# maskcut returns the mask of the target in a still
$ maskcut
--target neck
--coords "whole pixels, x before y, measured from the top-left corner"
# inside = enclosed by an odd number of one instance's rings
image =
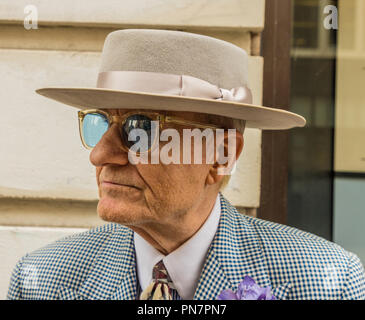
[[[155,248],[163,254],[167,255],[179,247],[193,236],[198,231],[208,218],[215,204],[217,193],[205,196],[194,204],[189,210],[177,217],[173,215],[171,220],[160,222],[150,222],[142,225],[134,226],[130,226],[130,228],[141,236]]]

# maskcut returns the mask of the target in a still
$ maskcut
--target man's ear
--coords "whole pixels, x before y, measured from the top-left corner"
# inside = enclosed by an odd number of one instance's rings
[[[223,179],[225,175],[230,175],[239,157],[242,152],[244,145],[244,139],[243,134],[233,128],[228,130],[224,130],[224,134],[216,134],[216,146],[215,148],[216,152],[215,156],[215,160],[210,169],[206,180],[206,184],[220,184]]]

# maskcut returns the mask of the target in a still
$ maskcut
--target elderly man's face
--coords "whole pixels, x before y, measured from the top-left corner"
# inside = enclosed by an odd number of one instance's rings
[[[117,123],[113,124],[92,151],[90,157],[92,164],[96,166],[96,173],[100,199],[98,206],[98,213],[102,219],[132,226],[138,226],[145,223],[161,223],[171,221],[175,221],[189,209],[193,209],[196,204],[203,196],[205,190],[212,187],[210,173],[212,164],[166,164],[161,163],[155,164],[131,164],[128,160],[128,153],[121,149],[121,141]],[[195,114],[185,114],[184,118],[196,121],[204,122],[203,115]],[[129,110],[105,110],[113,115],[121,115]],[[174,114],[181,117],[179,113]],[[218,191],[219,186],[215,186]]]

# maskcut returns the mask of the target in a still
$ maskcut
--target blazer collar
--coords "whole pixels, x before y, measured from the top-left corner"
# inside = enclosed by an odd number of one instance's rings
[[[209,249],[205,264],[203,267],[198,285],[194,296],[194,300],[213,300],[225,289],[237,290],[238,285],[243,279],[247,275],[251,277],[262,287],[271,286],[267,263],[262,246],[260,238],[254,226],[248,220],[245,216],[241,214],[221,195],[221,216],[217,232]],[[277,299],[285,299],[291,288],[291,283],[285,283],[273,289],[273,293]]]

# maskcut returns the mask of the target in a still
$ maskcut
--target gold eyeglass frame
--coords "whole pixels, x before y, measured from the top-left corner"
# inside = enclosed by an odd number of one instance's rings
[[[87,114],[98,113],[104,115],[108,119],[109,125],[108,130],[114,122],[119,124],[119,132],[125,123],[128,117],[132,115],[145,115],[151,118],[152,121],[159,121],[159,127],[161,131],[165,124],[166,123],[172,123],[180,125],[190,125],[198,128],[205,129],[221,129],[223,128],[212,124],[206,124],[199,122],[187,120],[178,117],[172,116],[168,116],[164,114],[156,112],[135,111],[131,111],[126,113],[122,115],[111,115],[107,112],[99,109],[88,109],[84,110],[78,110],[79,130],[80,136],[83,146],[87,149],[92,151],[93,147],[89,147],[85,142],[83,132],[83,120]],[[156,136],[149,149],[145,151],[136,153],[139,154],[149,152],[153,149],[157,139],[160,138]],[[122,150],[129,153],[129,148],[125,146],[121,137],[122,146]]]

